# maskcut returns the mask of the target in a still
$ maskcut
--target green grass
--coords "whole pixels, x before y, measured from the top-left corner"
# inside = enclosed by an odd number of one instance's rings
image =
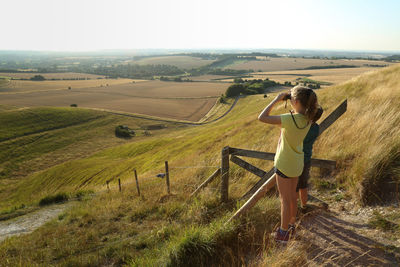
[[[0,244],[0,260],[5,263],[7,259],[10,265],[16,264],[23,254],[22,262],[31,266],[43,264],[79,266],[86,265],[97,266],[105,263],[117,265],[144,266],[186,266],[189,262],[197,266],[203,266],[214,263],[225,265],[238,263],[247,255],[256,254],[258,249],[262,248],[264,236],[273,226],[265,226],[265,223],[273,225],[278,221],[279,213],[279,202],[274,198],[267,198],[257,205],[249,216],[240,221],[225,225],[225,221],[232,213],[217,205],[218,201],[211,195],[197,199],[187,204],[180,196],[164,203],[157,202],[153,194],[146,194],[146,200],[138,198],[132,198],[134,191],[129,190],[123,194],[113,192],[96,197],[89,201],[78,202],[76,206],[37,231],[23,238],[15,238],[7,240]],[[240,256],[239,261],[233,256],[236,252]],[[157,189],[152,191],[158,195],[161,192]],[[248,243],[255,243],[260,245],[247,246]],[[103,205],[103,209],[99,210],[97,205]],[[45,238],[38,241],[41,236]],[[15,256],[10,258],[10,253]]]
[[[379,212],[375,211],[374,210],[373,216],[369,221],[369,225],[375,228],[385,231],[400,231],[400,227],[399,225],[388,220],[382,215]]]
[[[42,206],[44,206],[56,203],[60,203],[65,202],[69,200],[69,195],[66,193],[57,193],[59,194],[48,196],[47,196],[43,198],[39,201],[39,205]]]
[[[0,124],[7,126],[0,129],[0,142],[30,134],[39,133],[45,131],[57,129],[83,123],[103,116],[105,115],[95,111],[82,109],[60,108],[31,108],[28,109],[5,112],[0,113]]]
[[[0,105],[0,112],[13,110],[17,109],[17,107],[8,105]]]
[[[21,216],[34,211],[38,209],[38,207],[36,206],[32,206],[28,207],[24,205],[26,204],[20,204],[19,206],[15,206],[8,209],[2,210],[0,213],[0,221],[3,221],[11,219],[16,217]]]
[[[313,179],[313,185],[320,191],[329,191],[336,190],[336,184],[326,180],[318,179]]]
[[[11,77],[5,76],[1,76],[0,74],[0,86],[3,85],[7,83],[10,78],[11,80]]]
[[[314,80],[307,78],[298,78],[300,79],[296,79],[301,82],[310,83],[324,85],[332,85],[332,83],[328,82]]]

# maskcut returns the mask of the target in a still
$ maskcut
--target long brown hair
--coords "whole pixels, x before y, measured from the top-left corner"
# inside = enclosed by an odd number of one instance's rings
[[[291,94],[293,98],[293,99],[298,100],[304,109],[304,115],[311,121],[313,121],[316,113],[317,113],[318,105],[317,96],[313,90],[307,87],[298,85],[293,88],[292,87]]]

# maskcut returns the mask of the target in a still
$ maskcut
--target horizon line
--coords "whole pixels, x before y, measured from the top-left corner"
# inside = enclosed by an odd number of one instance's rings
[[[330,52],[347,52],[370,53],[400,53],[400,49],[398,50],[391,49],[389,50],[368,50],[346,49],[342,49],[308,48],[265,48],[257,47],[253,48],[249,47],[248,48],[228,47],[221,48],[213,47],[206,47],[204,48],[105,48],[101,49],[81,50],[74,50],[62,49],[58,50],[46,49],[0,49],[0,52],[45,52],[58,53],[62,52],[67,53],[73,53],[96,52],[106,52],[129,51],[154,51],[158,50],[163,51],[189,51],[212,50],[220,51],[229,50],[243,50],[247,51],[258,50],[265,50],[298,51],[307,51]]]

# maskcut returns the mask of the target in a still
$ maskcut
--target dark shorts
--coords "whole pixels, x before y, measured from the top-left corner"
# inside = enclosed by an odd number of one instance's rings
[[[304,165],[303,171],[301,175],[299,177],[298,184],[296,190],[297,191],[300,189],[306,189],[308,186],[308,180],[310,176],[310,174],[311,162],[305,162]]]
[[[276,168],[276,167],[274,167],[275,171],[275,173],[283,178],[291,178],[287,176],[280,171],[278,171],[280,170]]]

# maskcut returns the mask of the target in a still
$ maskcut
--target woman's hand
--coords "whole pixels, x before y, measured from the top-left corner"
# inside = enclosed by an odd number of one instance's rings
[[[275,97],[276,101],[283,101],[284,97],[288,95],[289,94],[291,93],[284,92],[279,94]]]

